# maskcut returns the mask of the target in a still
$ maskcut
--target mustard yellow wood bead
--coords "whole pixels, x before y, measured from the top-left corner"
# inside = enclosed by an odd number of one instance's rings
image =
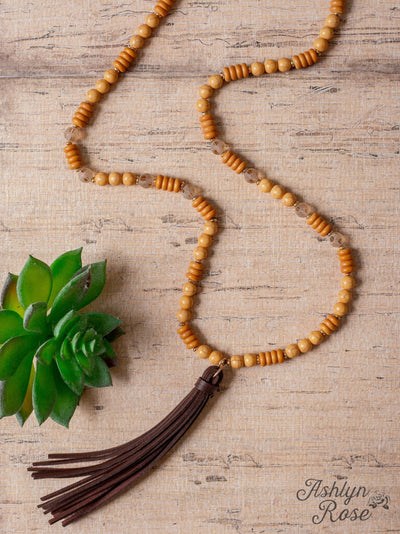
[[[320,31],[319,36],[320,34],[320,37],[329,41],[329,40],[333,38],[334,34],[334,33],[333,29],[327,26],[324,26]]]
[[[95,183],[100,186],[104,186],[108,184],[108,174],[101,172],[99,173],[97,173],[94,178]]]
[[[145,19],[145,23],[151,28],[154,29],[158,27],[160,22],[160,20],[158,16],[156,14],[152,13],[150,14],[148,14]]]
[[[186,309],[179,309],[176,315],[178,321],[182,323],[184,323],[191,320],[191,314],[190,310]]]
[[[119,75],[117,71],[113,69],[108,69],[104,74],[104,78],[108,83],[112,84],[117,82],[118,80]]]
[[[338,302],[334,305],[333,312],[336,316],[341,317],[347,314],[348,311],[348,307],[346,303],[342,302]]]
[[[328,48],[329,44],[327,40],[321,37],[320,37],[316,39],[313,44],[314,49],[320,52],[325,52]]]
[[[297,344],[301,353],[305,353],[311,350],[313,346],[313,345],[309,339],[305,338],[301,339],[300,339]]]
[[[203,84],[199,89],[199,96],[205,99],[208,98],[210,98],[213,94],[213,88],[210,86],[206,84]]]
[[[244,365],[247,367],[251,367],[256,365],[257,363],[257,354],[249,353],[248,353],[244,355]]]
[[[271,192],[271,191],[273,187],[273,182],[266,178],[264,178],[259,182],[258,187],[262,192],[267,193]]]
[[[339,301],[347,304],[347,303],[351,301],[352,297],[352,293],[348,290],[346,289],[342,289],[338,294],[338,299]]]
[[[301,353],[297,344],[289,344],[285,349],[285,353],[288,358],[293,358],[299,355]]]
[[[199,246],[206,248],[211,246],[212,242],[212,236],[203,233],[199,236],[198,241]]]
[[[344,289],[351,289],[355,287],[355,279],[351,276],[347,276],[349,275],[345,276],[341,279],[341,287]]]
[[[328,15],[325,21],[325,26],[335,29],[339,27],[340,25],[340,19],[337,15],[333,14],[329,14],[331,15]]]
[[[90,103],[93,104],[99,102],[102,96],[100,92],[95,89],[91,89],[87,92],[86,96],[86,100]]]
[[[253,64],[252,62],[250,69],[251,73],[255,76],[260,76],[265,73],[265,67],[263,63],[259,62],[254,62]]]
[[[284,197],[285,192],[284,190],[280,185],[276,184],[277,185],[274,185],[270,191],[271,196],[276,199],[282,199],[283,195]]]
[[[244,360],[243,356],[239,355],[235,355],[230,358],[230,364],[233,369],[239,369],[243,367],[244,365]]]
[[[127,172],[123,174],[122,177],[123,184],[127,186],[131,186],[135,184],[136,182],[136,175],[132,174],[134,173]]]
[[[309,338],[309,339],[313,345],[318,345],[322,342],[324,338],[323,334],[319,331],[314,331],[310,333]]]
[[[204,359],[209,357],[212,351],[210,347],[207,345],[200,345],[196,350],[197,355],[201,358]]]
[[[200,261],[206,259],[208,255],[207,249],[203,247],[199,246],[194,249],[193,254],[194,259]]]
[[[185,295],[190,297],[194,296],[197,292],[197,287],[194,283],[190,282],[186,282],[183,286],[182,290],[184,294]]]
[[[209,356],[209,360],[212,365],[218,365],[220,362],[224,357],[222,353],[218,351],[212,351]]]
[[[218,225],[216,221],[209,221],[204,224],[203,231],[206,234],[212,236],[216,235],[218,231]]]
[[[133,35],[130,39],[129,43],[130,47],[137,50],[143,48],[145,43],[145,39],[142,36],[138,35]]]
[[[109,182],[110,185],[115,186],[120,185],[122,182],[122,176],[121,174],[116,172],[111,172],[113,173],[110,173],[108,178]]]
[[[219,75],[213,75],[209,78],[208,83],[213,89],[218,89],[222,87],[223,83],[223,78]]]
[[[278,65],[277,61],[272,59],[269,59],[264,62],[265,72],[268,73],[275,73],[278,69]]]
[[[102,94],[106,94],[110,89],[110,83],[104,79],[99,79],[101,80],[98,80],[95,86],[95,88],[98,92]]]
[[[152,33],[152,28],[146,24],[143,24],[139,26],[137,30],[137,34],[143,38],[146,39],[150,37]]]
[[[278,59],[278,70],[281,72],[286,72],[290,70],[292,66],[291,67],[291,62],[289,58],[282,58]]]
[[[211,107],[211,106],[210,102],[206,99],[204,98],[200,98],[196,103],[196,107],[197,111],[203,113],[203,112],[207,112]]]
[[[192,297],[190,296],[185,295],[181,297],[179,303],[181,308],[185,310],[187,310],[193,307],[194,302]]]
[[[290,207],[294,205],[296,203],[296,199],[295,195],[289,192],[288,192],[284,194],[282,198],[282,202],[285,206]]]

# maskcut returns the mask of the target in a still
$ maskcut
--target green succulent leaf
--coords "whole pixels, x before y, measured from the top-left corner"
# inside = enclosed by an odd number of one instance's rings
[[[52,364],[52,369],[56,387],[57,393],[55,404],[50,416],[55,422],[68,428],[70,420],[72,417],[78,404],[79,398],[65,383],[60,374],[55,361]]]
[[[12,377],[17,371],[27,354],[34,353],[40,341],[38,335],[30,335],[18,336],[10,339],[0,347],[0,380],[6,380]]]
[[[91,354],[87,355],[82,351],[78,350],[75,355],[76,360],[81,368],[85,374],[86,375],[91,375],[93,372],[95,364],[94,358]]]
[[[71,360],[74,356],[74,352],[72,349],[70,338],[66,337],[63,342],[60,349],[60,355],[62,359],[67,361]]]
[[[56,297],[61,290],[77,272],[82,266],[81,256],[82,248],[79,248],[65,253],[58,257],[51,265],[51,269],[53,277],[53,282],[52,291],[48,303],[50,309]]]
[[[105,352],[101,356],[109,368],[111,367],[115,367],[119,365],[118,362],[115,352],[110,343],[105,339],[103,339],[103,344],[105,348]]]
[[[20,410],[24,402],[28,388],[31,371],[34,352],[26,354],[14,374],[7,380],[0,383],[0,417],[13,415]]]
[[[0,310],[0,345],[10,339],[10,338],[26,334],[23,327],[23,322],[21,316],[17,312],[10,310]]]
[[[103,313],[86,313],[85,315],[87,318],[89,326],[90,325],[95,329],[98,334],[104,336],[112,332],[116,328],[122,324],[122,322],[119,318]]]
[[[11,273],[8,273],[6,280],[1,292],[0,301],[1,308],[5,310],[11,310],[17,312],[20,316],[24,316],[24,310],[20,303],[18,299],[17,290],[17,284],[18,276]]]
[[[85,384],[89,386],[96,387],[104,387],[111,386],[112,382],[111,375],[107,366],[103,360],[98,356],[94,356],[94,367],[93,371],[90,376],[87,376],[85,380]]]
[[[74,325],[78,322],[81,317],[79,313],[74,310],[71,310],[67,313],[59,320],[54,328],[54,336],[59,339],[63,339]]]
[[[86,345],[86,349],[90,354],[98,356],[106,352],[106,348],[102,337],[98,335],[97,334],[96,338],[91,341]]]
[[[43,364],[50,365],[54,359],[58,351],[58,343],[56,338],[50,338],[38,348],[35,354],[36,359]]]
[[[88,291],[91,281],[91,276],[90,267],[87,267],[75,276],[70,281],[58,294],[55,300],[49,315],[49,319],[52,324],[56,324],[71,310],[77,310],[81,308],[82,301]]]
[[[83,335],[81,331],[77,331],[73,336],[71,340],[71,347],[74,353],[76,353],[81,343],[81,339],[82,335]]]
[[[67,361],[62,358],[60,354],[57,354],[56,359],[58,369],[62,378],[66,384],[74,393],[80,397],[82,393],[84,386],[85,381],[84,374],[82,370],[77,363],[74,358]]]
[[[48,418],[54,407],[56,399],[57,393],[53,372],[51,367],[38,361],[36,368],[36,374],[34,379],[32,399],[34,411],[39,424],[40,425]]]
[[[125,334],[125,331],[119,326],[115,328],[115,329],[105,336],[105,340],[106,338],[109,342],[113,342],[114,341],[120,337]]]
[[[94,263],[89,265],[91,276],[90,285],[88,290],[86,294],[80,303],[79,309],[80,309],[86,306],[96,299],[99,296],[103,289],[106,281],[106,260],[102,262]]]
[[[49,266],[43,262],[30,255],[17,280],[17,291],[18,299],[25,310],[29,305],[36,302],[47,302],[51,293],[52,285],[52,274]]]
[[[32,395],[33,383],[35,375],[35,369],[33,365],[31,367],[31,371],[28,386],[26,393],[25,398],[21,407],[17,413],[15,414],[18,421],[21,427],[22,427],[31,414],[33,410]]]
[[[23,321],[23,325],[25,330],[37,332],[42,333],[48,333],[47,314],[47,304],[44,302],[37,302],[32,304],[26,309]]]

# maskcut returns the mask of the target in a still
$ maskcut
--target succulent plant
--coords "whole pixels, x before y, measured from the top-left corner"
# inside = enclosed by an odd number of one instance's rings
[[[106,277],[106,261],[95,263],[82,267],[81,248],[64,253],[49,266],[31,255],[19,275],[8,274],[0,299],[0,418],[15,414],[21,427],[33,411],[40,425],[49,417],[67,428],[86,386],[103,387],[112,385],[109,367],[116,365],[116,357],[110,342],[123,333],[120,319],[104,313],[84,313],[78,312],[97,298],[103,289]]]

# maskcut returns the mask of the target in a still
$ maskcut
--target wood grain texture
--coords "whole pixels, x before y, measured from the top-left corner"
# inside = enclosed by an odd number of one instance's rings
[[[150,477],[109,505],[71,527],[73,533],[283,533],[287,534],[400,532],[399,439],[399,239],[399,8],[392,2],[353,1],[326,57],[310,69],[237,82],[222,89],[214,101],[221,135],[246,158],[314,206],[351,237],[359,270],[357,296],[340,332],[312,352],[282,366],[226,372],[223,390],[185,439]],[[64,164],[62,132],[87,91],[104,72],[152,7],[154,1],[110,2],[44,0],[32,2],[0,1],[0,181],[1,278],[22,268],[29,252],[50,263],[60,252],[83,245],[86,262],[108,258],[108,282],[96,308],[122,317],[127,333],[117,344],[121,365],[113,374],[115,388],[87,391],[68,432],[49,421],[38,429],[32,418],[22,430],[13,419],[0,421],[0,532],[16,534],[62,532],[62,526],[49,527],[36,506],[40,496],[60,486],[57,481],[32,481],[24,468],[53,451],[98,449],[124,442],[158,422],[190,388],[205,365],[177,337],[175,315],[186,268],[202,222],[184,198],[138,188],[99,188],[78,182]],[[94,167],[108,172],[125,170],[172,175],[199,184],[220,209],[222,230],[214,247],[196,311],[195,326],[210,344],[232,354],[272,349],[307,335],[333,307],[341,278],[334,249],[318,239],[299,219],[218,162],[203,143],[195,107],[198,87],[226,65],[280,57],[309,49],[328,12],[328,1],[195,2],[179,0],[134,67],[100,105],[85,145],[85,155]],[[378,506],[367,521],[311,522],[323,497],[300,500],[295,496],[310,478],[384,491],[390,498],[389,511]],[[368,498],[352,500],[347,509],[367,507]],[[342,497],[336,499],[338,511],[345,508]]]

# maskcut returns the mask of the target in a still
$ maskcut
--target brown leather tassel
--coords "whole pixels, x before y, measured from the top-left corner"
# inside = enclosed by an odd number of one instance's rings
[[[62,519],[62,525],[65,526],[103,505],[143,477],[181,438],[197,418],[209,399],[217,389],[222,377],[221,367],[211,365],[204,372],[188,395],[157,425],[137,438],[125,444],[105,450],[82,453],[49,454],[48,460],[34,463],[28,470],[32,472],[32,478],[57,478],[86,477],[81,480],[41,498],[44,502],[38,505],[46,513],[51,513],[53,517],[49,521],[50,525]],[[57,467],[61,465],[80,462],[101,462],[91,466],[81,467]]]

